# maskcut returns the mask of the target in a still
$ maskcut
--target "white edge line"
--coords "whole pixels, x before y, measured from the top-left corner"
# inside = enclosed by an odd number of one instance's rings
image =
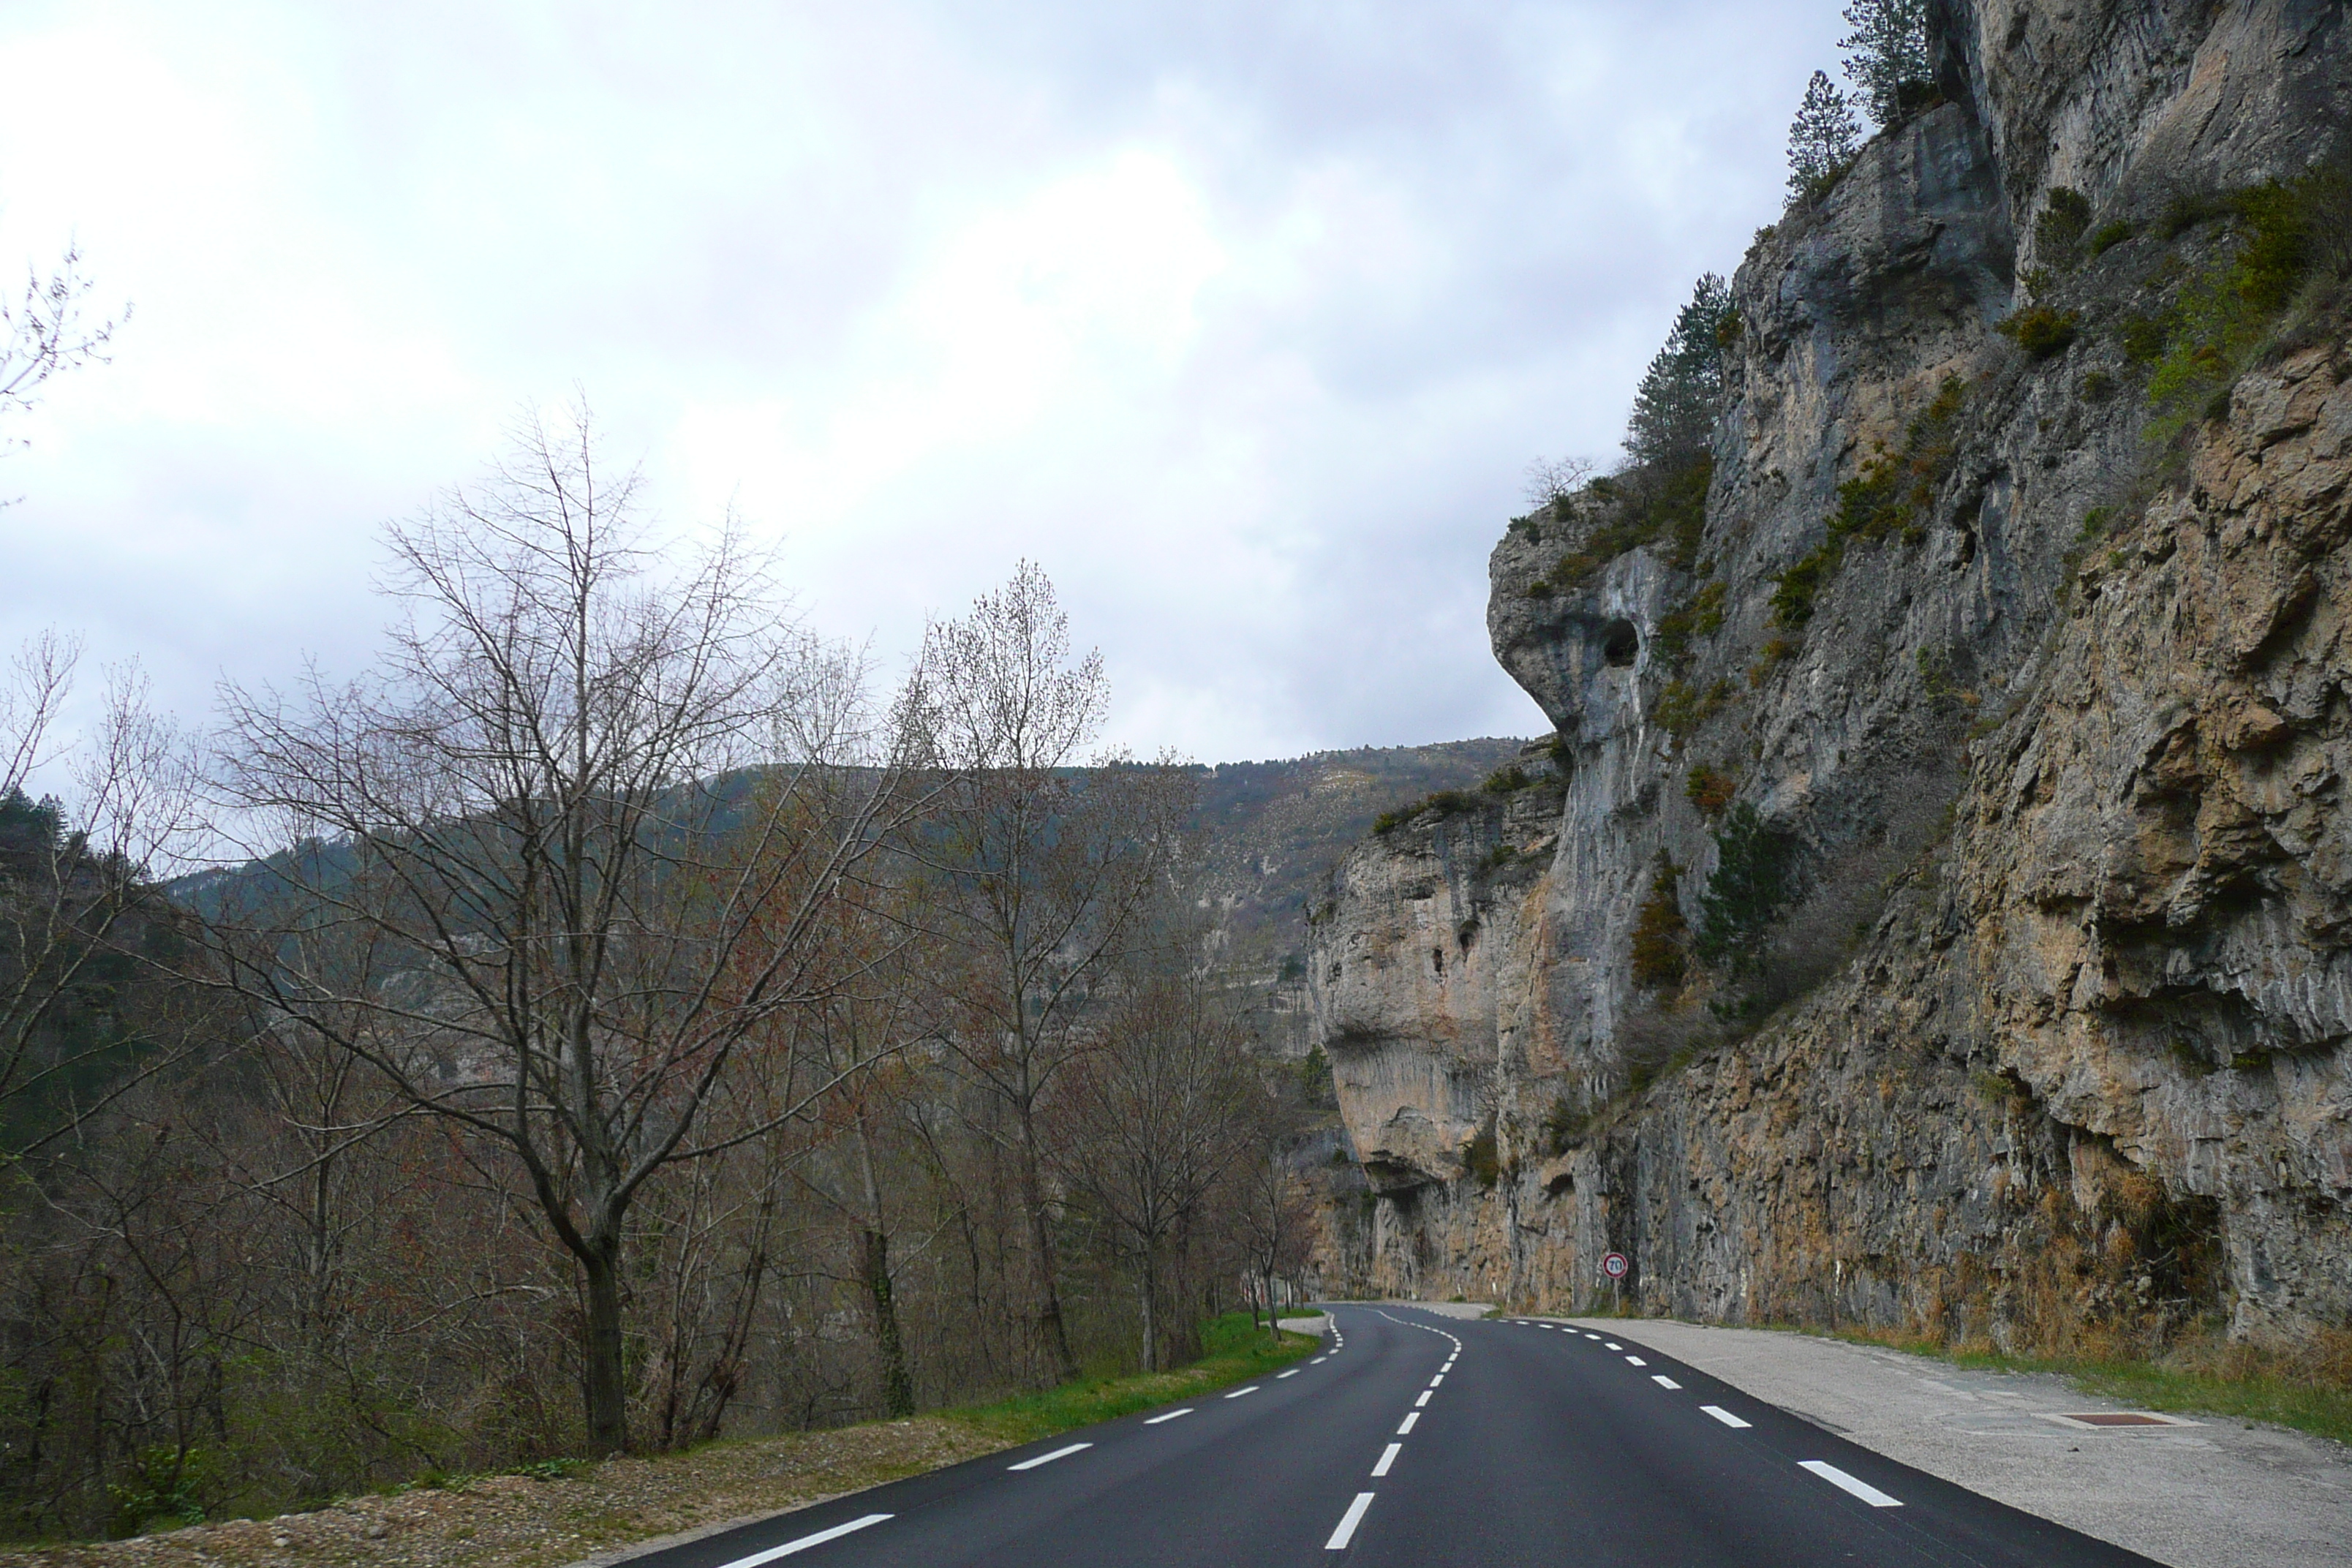
[[[1900,1500],[1823,1461],[1801,1461],[1801,1467],[1870,1505],[1875,1508],[1888,1508],[1904,1506]]]
[[[894,1517],[887,1512],[868,1515],[729,1563],[722,1568],[758,1568],[761,1565],[841,1537]]]
[[[1092,1443],[1078,1443],[1070,1445],[1007,1467],[1010,1471],[1026,1471],[1093,1447]]]
[[[1709,1405],[1701,1406],[1702,1411],[1725,1425],[1734,1428],[1746,1429],[1753,1425],[1717,1405]]]
[[[1388,1474],[1391,1467],[1402,1450],[1402,1442],[1391,1442],[1370,1473],[1373,1478],[1383,1478]]]
[[[1400,1436],[1409,1435],[1419,1417],[1419,1410],[1407,1414],[1395,1435]]]
[[[1347,1546],[1375,1495],[1371,1492],[1359,1492],[1326,1544],[1326,1551],[1342,1550]]]
[[[1143,1424],[1148,1425],[1158,1425],[1193,1413],[1193,1407],[1184,1407],[1159,1415],[1147,1418]]]

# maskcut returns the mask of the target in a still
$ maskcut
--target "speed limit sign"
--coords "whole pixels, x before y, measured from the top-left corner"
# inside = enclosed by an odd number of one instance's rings
[[[1628,1260],[1622,1254],[1612,1251],[1605,1255],[1601,1264],[1604,1274],[1612,1280],[1619,1280],[1625,1277],[1629,1269]]]

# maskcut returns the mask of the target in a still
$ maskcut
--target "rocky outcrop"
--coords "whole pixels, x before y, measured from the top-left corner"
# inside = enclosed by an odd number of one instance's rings
[[[1489,623],[1497,657],[1559,726],[1547,788],[1423,813],[1352,851],[1311,934],[1316,1018],[1372,1207],[1326,1263],[1366,1287],[1565,1308],[1594,1298],[1602,1252],[1625,1252],[1643,1305],[1719,1321],[1843,1318],[2006,1341],[2149,1332],[2221,1313],[2242,1333],[2291,1335],[2352,1321],[2352,862],[2346,853],[2352,669],[2352,359],[2338,297],[2274,310],[2288,332],[2185,415],[2151,395],[2147,332],[2231,254],[2228,226],[2184,197],[2297,174],[2344,123],[2352,58],[2341,5],[2013,5],[1944,7],[1935,23],[1945,102],[1879,137],[1830,195],[1761,235],[1732,283],[1738,321],[1704,525],[1694,540],[1628,539],[1623,498],[1591,491],[1514,524],[1494,553]],[[1784,895],[1748,967],[1689,954],[1742,807],[1774,847]],[[1643,919],[1691,962],[1681,977],[1639,971],[1630,956]],[[2040,221],[2060,186],[2082,196],[2074,227]]]

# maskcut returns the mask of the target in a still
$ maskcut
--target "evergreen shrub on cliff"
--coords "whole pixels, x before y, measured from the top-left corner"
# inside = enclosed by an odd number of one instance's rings
[[[1742,803],[1728,812],[1723,827],[1713,835],[1718,861],[1701,898],[1701,917],[1694,947],[1697,954],[1738,977],[1759,973],[1770,929],[1795,898],[1795,843],[1790,837],[1767,824],[1752,804]]]

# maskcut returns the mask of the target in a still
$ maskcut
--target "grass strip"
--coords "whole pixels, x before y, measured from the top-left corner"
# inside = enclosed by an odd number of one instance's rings
[[[940,1417],[1012,1447],[1207,1393],[1276,1371],[1315,1352],[1322,1342],[1316,1337],[1283,1331],[1277,1341],[1252,1324],[1247,1315],[1234,1312],[1203,1325],[1203,1357],[1173,1371],[1108,1378],[1087,1377],[1046,1391],[1018,1395],[991,1404],[940,1411]]]

